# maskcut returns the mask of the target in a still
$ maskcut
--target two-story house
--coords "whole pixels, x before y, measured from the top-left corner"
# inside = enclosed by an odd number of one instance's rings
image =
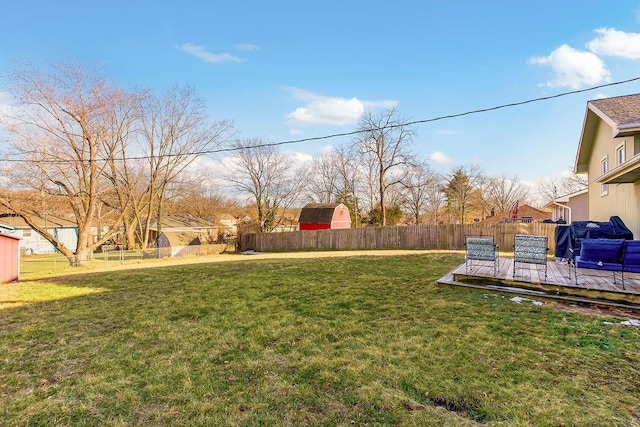
[[[589,220],[598,221],[606,221],[612,216],[619,216],[633,233],[636,238],[640,237],[640,94],[629,95],[588,101],[574,168],[575,173],[587,173],[589,180],[588,193],[589,197],[588,204]]]

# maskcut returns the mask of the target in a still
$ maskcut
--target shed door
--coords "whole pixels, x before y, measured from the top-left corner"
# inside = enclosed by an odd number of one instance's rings
[[[19,248],[18,250],[19,240],[8,238],[0,238],[0,282],[9,282],[18,280],[19,260]]]

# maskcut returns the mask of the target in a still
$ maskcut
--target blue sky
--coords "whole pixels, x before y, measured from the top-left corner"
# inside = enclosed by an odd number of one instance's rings
[[[91,67],[98,66],[116,83],[125,87],[150,86],[161,91],[174,84],[191,84],[207,101],[213,119],[232,119],[240,137],[263,138],[276,142],[353,131],[363,110],[396,105],[401,116],[409,120],[422,120],[556,94],[640,76],[640,0],[584,1],[426,1],[330,0],[314,2],[282,0],[275,2],[243,1],[216,2],[212,1],[26,1],[5,3],[0,20],[0,76],[11,70],[11,61],[39,63],[72,59]],[[430,158],[435,169],[443,173],[455,166],[477,163],[490,175],[515,175],[526,181],[553,178],[572,168],[587,100],[640,92],[640,81],[542,102],[420,125],[412,148],[423,157]],[[345,138],[283,146],[303,156],[320,154],[329,145],[346,143]]]

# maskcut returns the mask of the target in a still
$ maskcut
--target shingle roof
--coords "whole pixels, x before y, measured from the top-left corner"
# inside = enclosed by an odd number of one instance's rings
[[[590,103],[607,116],[618,125],[640,122],[640,94],[631,94],[633,95],[628,95],[601,99],[589,101]]]
[[[53,216],[48,216],[45,218],[34,217],[30,218],[39,226],[45,228],[54,228],[67,227],[74,228],[78,226],[71,221]],[[12,213],[2,213],[0,216],[0,223],[12,227],[22,229],[27,228],[31,228],[22,217]]]
[[[619,137],[638,133],[640,129],[640,94],[632,94],[628,95],[594,100],[588,102],[578,146],[574,168],[574,172],[581,173],[588,173],[589,163],[600,120],[612,127],[612,137]]]
[[[161,238],[159,240],[160,247],[167,247],[163,245],[168,244],[169,247],[174,247],[196,245],[200,245],[201,241],[197,233],[187,232],[162,232],[161,237],[163,234],[167,241]]]
[[[330,224],[332,220],[335,209],[342,204],[338,203],[327,204],[319,203],[309,203],[302,208],[298,222],[308,224]]]

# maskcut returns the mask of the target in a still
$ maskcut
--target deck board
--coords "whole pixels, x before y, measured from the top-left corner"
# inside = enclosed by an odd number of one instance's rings
[[[492,263],[475,261],[469,266],[461,264],[438,282],[438,283],[468,285],[476,287],[502,286],[530,291],[532,290],[543,291],[548,294],[571,296],[590,299],[597,301],[608,301],[636,305],[640,308],[640,274],[630,273],[624,273],[624,288],[621,274],[617,273],[614,280],[613,272],[572,267],[565,261],[554,261],[550,260],[547,264],[547,276],[545,280],[544,265],[518,263],[514,275],[514,262],[512,257],[500,256],[497,274],[494,276],[494,268]]]

